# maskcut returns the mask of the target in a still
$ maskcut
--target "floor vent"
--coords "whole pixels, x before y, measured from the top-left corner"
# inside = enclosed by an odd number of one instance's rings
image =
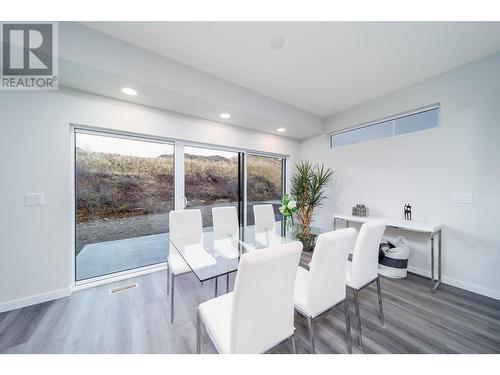
[[[130,290],[130,289],[137,288],[138,284],[136,283],[131,283],[133,284],[128,284],[123,286],[111,289],[109,293],[110,295],[119,293]]]

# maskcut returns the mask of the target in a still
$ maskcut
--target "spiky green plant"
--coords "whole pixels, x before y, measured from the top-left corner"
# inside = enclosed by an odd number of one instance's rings
[[[295,165],[294,172],[291,182],[291,192],[292,196],[296,197],[297,203],[297,217],[303,226],[305,231],[309,233],[308,228],[312,220],[314,209],[321,206],[324,200],[327,198],[324,189],[332,180],[334,172],[332,169],[328,168],[323,165],[313,164],[308,161],[301,161]]]

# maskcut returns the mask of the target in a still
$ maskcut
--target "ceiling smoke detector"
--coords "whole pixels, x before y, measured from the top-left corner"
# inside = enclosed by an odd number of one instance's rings
[[[275,36],[271,39],[270,44],[271,48],[275,49],[276,50],[282,48],[285,42],[285,38],[283,36],[279,35]]]

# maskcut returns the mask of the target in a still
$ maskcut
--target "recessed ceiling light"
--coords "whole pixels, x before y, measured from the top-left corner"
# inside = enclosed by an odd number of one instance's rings
[[[276,50],[282,48],[285,42],[285,38],[283,36],[279,35],[275,36],[271,39],[270,44],[271,48],[275,49]]]
[[[277,131],[280,132],[284,132],[287,130],[284,128],[278,128]]]
[[[229,113],[222,113],[221,112],[220,117],[224,119],[228,119],[232,117],[231,116]]]
[[[131,88],[125,87],[121,89],[122,92],[127,95],[131,96],[135,96],[139,93],[137,91]]]

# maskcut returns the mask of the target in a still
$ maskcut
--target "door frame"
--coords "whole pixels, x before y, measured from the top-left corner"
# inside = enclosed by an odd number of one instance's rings
[[[71,284],[74,290],[78,290],[113,282],[141,275],[166,269],[167,262],[161,262],[153,264],[93,277],[81,280],[77,280],[76,273],[76,200],[76,138],[77,134],[86,134],[113,138],[133,140],[160,144],[171,145],[174,150],[174,191],[173,210],[176,210],[176,194],[177,183],[176,172],[175,165],[176,167],[175,141],[168,139],[117,131],[104,129],[97,129],[81,125],[71,124],[70,128],[71,146],[71,177],[72,223],[72,245]]]

